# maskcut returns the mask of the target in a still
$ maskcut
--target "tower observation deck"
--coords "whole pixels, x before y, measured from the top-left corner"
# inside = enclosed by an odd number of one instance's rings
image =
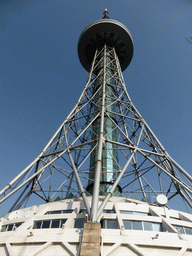
[[[107,15],[107,11],[105,11],[103,19],[98,20],[92,23],[85,28],[82,33],[79,40],[78,45],[78,53],[80,61],[85,70],[89,72],[95,55],[95,51],[98,49],[102,49],[105,45],[109,47],[114,48],[119,60],[121,67],[122,72],[127,68],[131,61],[133,54],[133,41],[130,33],[126,27],[121,23],[115,20],[109,19]]]
[[[126,89],[122,73],[130,64],[133,54],[133,42],[129,31],[124,25],[117,21],[109,19],[106,9],[103,18],[92,23],[83,30],[78,43],[78,53],[80,61],[85,70],[89,72],[86,84],[79,99],[74,107],[45,147],[35,159],[0,191],[0,204],[12,196],[14,202],[8,213],[0,219],[0,255],[39,255],[43,256],[62,255],[92,255],[96,256],[115,255],[191,255],[192,251],[192,178],[167,152],[136,108],[133,104]],[[184,212],[173,210],[170,207],[179,205]],[[35,200],[36,204],[44,204],[31,206],[30,199]],[[9,238],[6,232],[11,232]]]

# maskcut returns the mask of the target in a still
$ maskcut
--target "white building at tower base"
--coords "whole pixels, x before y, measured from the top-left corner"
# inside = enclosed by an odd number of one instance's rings
[[[143,256],[162,255],[187,256],[192,255],[192,215],[162,206],[129,198],[120,198],[112,197],[106,206],[100,220],[101,228],[99,236],[100,238],[99,249],[101,256],[111,256],[124,255],[128,256],[137,255]],[[15,211],[7,214],[0,219],[1,228],[0,237],[0,256],[49,256],[80,255],[80,249],[82,245],[82,240],[84,223],[87,219],[82,198],[73,198],[53,202]],[[86,242],[90,246],[95,246],[90,233],[90,239]],[[104,199],[100,196],[100,203]],[[91,196],[88,200],[91,200]]]

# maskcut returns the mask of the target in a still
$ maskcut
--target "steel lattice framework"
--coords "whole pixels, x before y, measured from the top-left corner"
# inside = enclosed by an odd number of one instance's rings
[[[10,211],[20,208],[28,199],[34,193],[46,202],[54,200],[59,196],[63,199],[73,196],[82,196],[85,204],[88,216],[91,221],[98,221],[104,207],[109,200],[111,196],[123,196],[127,197],[133,194],[141,200],[151,200],[152,196],[156,196],[159,194],[164,194],[171,200],[180,195],[190,208],[192,208],[192,177],[171,158],[142,117],[133,104],[127,92],[122,74],[120,62],[116,52],[116,47],[105,44],[101,47],[96,49],[86,85],[75,107],[61,125],[49,142],[36,159],[8,184],[0,192],[1,197],[0,204],[13,194],[19,190],[20,194]],[[92,203],[90,206],[87,201],[87,196],[92,196]],[[103,196],[103,200],[99,207],[98,202],[101,195]]]

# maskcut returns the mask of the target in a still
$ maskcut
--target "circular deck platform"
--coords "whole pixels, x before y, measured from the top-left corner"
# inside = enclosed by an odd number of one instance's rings
[[[78,53],[80,61],[85,70],[89,72],[93,58],[94,58],[95,50],[103,48],[104,44],[105,44],[111,47],[115,47],[116,53],[119,59],[122,71],[124,71],[130,63],[133,55],[133,41],[129,31],[123,24],[115,20],[109,19],[101,19],[92,23],[85,28],[82,33],[79,39],[78,46]]]

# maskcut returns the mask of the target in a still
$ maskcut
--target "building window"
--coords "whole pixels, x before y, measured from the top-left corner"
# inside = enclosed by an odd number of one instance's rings
[[[153,227],[151,222],[143,222],[143,224],[144,230],[149,231],[153,231]]]
[[[152,223],[153,229],[153,231],[160,232],[162,232],[163,231],[162,226],[162,224],[160,223]]]
[[[51,228],[59,228],[60,226],[61,225],[62,228],[62,225],[60,223],[60,220],[52,220],[52,223]],[[65,223],[65,222],[64,221],[64,223]]]
[[[184,230],[182,226],[173,226],[181,233],[179,234],[184,234]]]
[[[174,227],[181,233],[179,234],[183,234],[192,235],[192,228],[187,227],[179,226],[174,225]]]
[[[124,210],[120,210],[120,214],[126,214],[137,215],[141,215],[148,216],[149,214],[150,213],[140,212],[132,211]]]
[[[149,214],[150,213],[142,212],[134,212],[135,215],[141,215],[148,216]]]
[[[14,224],[10,224],[9,226],[8,224],[7,231],[12,231],[13,229]]]
[[[34,224],[33,228],[36,229],[40,229],[42,224],[42,221],[37,221],[35,222],[34,223]]]
[[[42,229],[46,228],[50,228],[51,221],[49,220],[45,221],[45,219],[42,223]]]
[[[74,228],[83,228],[84,226],[84,219],[75,219]]]
[[[142,225],[140,221],[132,221],[133,230],[142,230]]]
[[[135,213],[132,211],[124,210],[120,210],[120,214],[129,214],[133,215]]]
[[[151,231],[162,232],[162,224],[160,223],[155,223],[139,221],[123,220],[123,222],[125,229],[132,230],[140,230]]]
[[[102,219],[101,222],[101,228],[106,229],[119,229],[118,223],[116,219]]]
[[[45,215],[56,214],[66,214],[71,213],[75,210],[71,209],[67,209],[65,210],[61,210],[49,211],[45,213]]]
[[[192,228],[190,228],[184,227],[186,235],[187,234],[188,235],[192,235]]]
[[[132,226],[132,221],[127,220],[123,220],[124,227],[125,229],[129,229],[129,230],[133,229]]]
[[[3,225],[1,229],[1,232],[9,231],[13,231],[14,230],[22,224],[24,222],[18,222],[20,223],[16,223],[5,225]]]
[[[142,230],[142,222],[141,221],[137,221],[123,220],[123,222],[125,229],[134,230]]]
[[[57,219],[55,220],[49,220],[35,221],[33,227],[33,229],[40,229],[55,228],[62,228],[62,226],[66,221],[68,219]]]

